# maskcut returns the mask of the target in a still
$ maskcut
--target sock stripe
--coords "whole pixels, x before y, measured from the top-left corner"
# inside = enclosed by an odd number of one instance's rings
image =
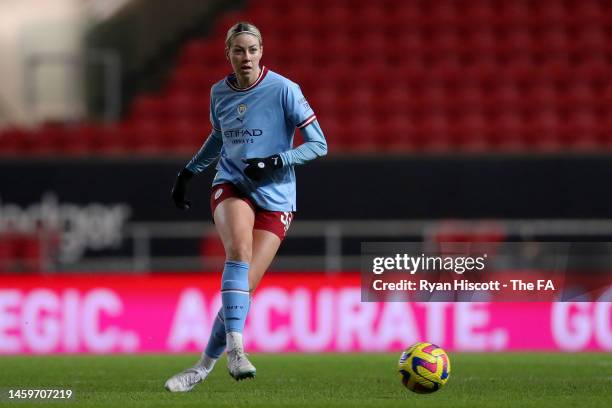
[[[251,293],[247,290],[231,289],[225,289],[220,291],[222,292],[220,293],[236,293],[245,294],[249,295]]]
[[[225,266],[234,267],[245,269],[249,269],[249,263],[245,262],[235,261],[226,261],[225,264]]]

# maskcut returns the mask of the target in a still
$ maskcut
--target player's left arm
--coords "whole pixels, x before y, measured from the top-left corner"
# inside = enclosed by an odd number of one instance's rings
[[[268,173],[286,166],[292,166],[304,164],[317,158],[327,154],[327,145],[325,137],[313,111],[303,95],[299,87],[295,84],[291,84],[285,89],[284,102],[284,109],[287,120],[292,123],[301,130],[304,141],[301,145],[295,148],[266,157],[243,159],[243,162],[247,164],[245,170],[245,174],[253,180],[261,180]]]
[[[327,154],[327,145],[325,137],[313,110],[297,84],[289,82],[285,88],[284,101],[284,107],[286,119],[301,131],[304,141],[300,146],[278,153],[284,166],[288,166],[301,165]]]
[[[315,117],[314,121],[301,128],[301,131],[304,141],[300,146],[281,153],[279,154],[284,166],[297,165],[301,165],[327,154],[327,145],[325,137],[319,124]]]

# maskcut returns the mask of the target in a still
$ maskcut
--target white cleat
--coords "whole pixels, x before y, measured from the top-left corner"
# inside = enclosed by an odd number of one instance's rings
[[[171,392],[186,392],[190,391],[207,377],[210,372],[204,368],[199,366],[194,366],[183,371],[175,375],[166,381],[165,385],[165,389]]]
[[[256,369],[250,362],[247,357],[242,348],[236,348],[227,352],[227,360],[229,373],[234,379],[238,381],[247,378],[254,378],[256,373]]]

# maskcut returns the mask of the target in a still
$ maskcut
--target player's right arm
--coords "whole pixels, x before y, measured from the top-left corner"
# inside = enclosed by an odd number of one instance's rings
[[[213,130],[208,137],[200,149],[188,163],[184,168],[189,171],[194,175],[200,173],[218,158],[223,144],[222,136],[220,130],[214,129]]]
[[[218,158],[223,144],[221,125],[216,113],[215,90],[214,84],[210,91],[210,109],[209,107],[210,116],[209,116],[212,129],[210,134],[200,149],[185,167],[186,170],[191,172],[194,175],[200,173]]]
[[[220,129],[220,125],[215,113],[213,95],[214,86],[211,90],[210,115],[210,119],[212,127],[212,131],[199,150],[182,170],[178,174],[171,192],[172,199],[177,207],[181,209],[186,210],[191,207],[191,202],[186,199],[186,195],[187,185],[193,176],[203,171],[219,157],[223,144],[222,133]]]
[[[219,157],[221,149],[223,145],[221,132],[214,129],[213,130],[200,149],[189,162],[178,174],[171,192],[171,197],[175,204],[179,209],[186,210],[191,207],[191,202],[186,199],[187,185],[193,176],[201,172],[205,169]]]

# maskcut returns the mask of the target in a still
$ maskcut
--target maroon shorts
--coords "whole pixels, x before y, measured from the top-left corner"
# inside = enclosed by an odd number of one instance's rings
[[[228,183],[224,183],[213,186],[211,193],[210,203],[213,216],[216,208],[221,202],[228,198],[232,197],[242,199],[252,208],[255,213],[254,229],[266,230],[273,233],[283,240],[289,228],[295,212],[271,211],[265,210],[257,207],[251,199],[240,192],[233,184]]]

